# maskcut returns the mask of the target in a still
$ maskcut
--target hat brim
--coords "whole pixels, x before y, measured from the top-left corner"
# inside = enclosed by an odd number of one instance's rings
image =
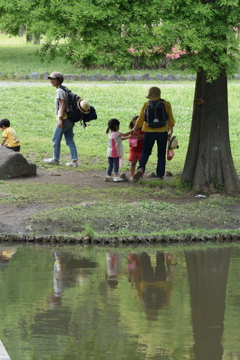
[[[89,114],[90,110],[90,108],[87,110],[85,110],[81,107],[80,102],[84,99],[79,99],[77,102],[78,109],[84,114]]]

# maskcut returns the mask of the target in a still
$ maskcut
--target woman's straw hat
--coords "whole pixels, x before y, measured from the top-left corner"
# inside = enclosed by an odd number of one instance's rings
[[[90,106],[89,102],[83,99],[79,99],[77,103],[77,105],[79,109],[82,113],[87,114],[90,112]]]

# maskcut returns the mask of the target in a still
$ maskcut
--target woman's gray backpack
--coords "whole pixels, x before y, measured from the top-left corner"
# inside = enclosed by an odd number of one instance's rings
[[[144,121],[147,122],[148,126],[151,128],[160,128],[166,126],[169,116],[165,109],[164,103],[164,99],[160,99],[155,101],[151,100],[150,99],[144,113]]]

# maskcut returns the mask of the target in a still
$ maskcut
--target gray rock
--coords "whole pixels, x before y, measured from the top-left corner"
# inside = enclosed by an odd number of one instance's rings
[[[176,79],[176,78],[173,74],[169,74],[166,76],[166,80],[168,80],[175,81]]]
[[[164,76],[161,74],[159,74],[155,76],[155,79],[159,80],[164,81],[166,80]]]
[[[149,76],[149,80],[152,81],[156,79],[152,76]]]
[[[151,172],[146,175],[148,179],[149,178],[156,178],[156,174],[153,172]]]
[[[182,80],[182,76],[179,74],[177,74],[176,77],[177,80]]]
[[[127,77],[127,81],[134,81],[134,77],[131,75],[127,75],[126,79]]]
[[[141,75],[137,74],[134,75],[135,80],[140,81],[141,79]]]
[[[126,77],[122,75],[120,75],[119,77],[118,75],[118,80],[121,81],[126,81]]]
[[[110,81],[110,79],[109,75],[104,75],[103,78],[104,81]]]
[[[85,74],[80,74],[79,76],[79,80],[82,81],[86,81],[86,79],[87,79]]]
[[[238,74],[234,74],[234,77],[237,81],[238,79],[239,81],[240,77]]]
[[[193,75],[189,75],[189,80],[194,81],[195,80],[195,76]]]
[[[101,81],[103,77],[102,76],[100,73],[96,73],[95,77],[96,77],[98,81]]]
[[[21,154],[2,146],[1,148],[0,146],[0,179],[15,178],[26,175],[36,175],[36,165],[28,162]]]
[[[73,80],[73,81],[77,80],[77,79],[76,75],[71,74],[67,74],[65,75],[64,76],[65,80]]]
[[[26,75],[22,75],[21,78],[21,79],[26,80],[24,79],[29,79],[29,75],[25,74]]]
[[[184,76],[184,80],[189,80],[187,76]]]
[[[93,75],[89,75],[88,77],[88,81],[96,81],[96,77]]]
[[[118,80],[118,76],[116,74],[112,74],[110,77],[111,80],[113,81],[117,81]]]
[[[149,80],[149,73],[146,73],[141,76],[141,80],[145,81],[148,80]]]
[[[39,79],[39,73],[38,72],[34,72],[30,74],[29,77],[30,79],[37,80]]]
[[[40,76],[40,78],[44,79],[42,80],[47,80],[49,75],[49,73],[50,72],[47,71],[43,72]]]

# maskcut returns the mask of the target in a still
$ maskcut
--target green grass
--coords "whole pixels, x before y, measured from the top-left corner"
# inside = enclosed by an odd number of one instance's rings
[[[108,84],[108,86],[72,84],[71,89],[90,101],[96,108],[98,115],[98,119],[91,122],[90,126],[85,129],[78,123],[75,127],[75,137],[80,159],[80,170],[98,170],[105,169],[107,160],[106,156],[107,140],[106,130],[108,120],[113,117],[119,118],[121,124],[120,131],[124,132],[128,131],[128,126],[132,116],[139,114],[150,84]],[[14,85],[1,87],[1,97],[0,118],[8,118],[20,137],[22,148],[21,152],[27,159],[39,164],[43,164],[43,159],[52,155],[52,143],[51,139],[56,123],[54,112],[54,103],[55,89],[49,84],[39,86]],[[163,97],[171,102],[176,124],[174,132],[179,141],[179,149],[175,149],[175,156],[171,161],[167,161],[167,170],[177,174],[181,173],[184,164],[189,138],[194,90],[194,84],[165,84],[160,84]],[[230,135],[232,154],[238,174],[240,174],[240,147],[239,143],[240,131],[239,125],[240,119],[238,108],[240,84],[235,82],[229,82],[229,103]],[[62,165],[69,159],[69,149],[62,140]],[[128,141],[123,141],[125,153],[123,164],[123,170],[128,168]],[[156,163],[156,157],[154,153],[150,158],[147,170],[153,171]]]
[[[206,227],[210,230],[224,231],[230,222],[232,225],[232,229],[236,228],[239,220],[239,217],[233,213],[229,213],[224,204],[210,199],[206,201],[177,205],[168,203],[161,201],[144,201],[137,203],[132,203],[126,204],[120,203],[117,205],[104,202],[94,203],[86,207],[80,204],[74,206],[59,208],[55,210],[47,211],[32,217],[35,230],[42,230],[43,225],[50,233],[55,226],[59,234],[64,233],[66,229],[70,228],[75,235],[88,234],[103,236],[120,236],[139,235],[141,236],[166,234],[171,231],[173,233],[181,231],[187,231],[190,229],[195,232]]]

